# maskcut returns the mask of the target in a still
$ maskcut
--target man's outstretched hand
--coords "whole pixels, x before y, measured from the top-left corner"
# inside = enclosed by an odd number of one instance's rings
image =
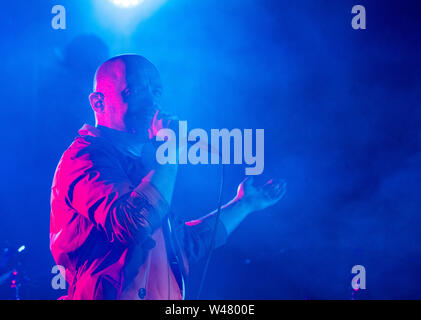
[[[262,186],[253,186],[253,177],[250,176],[240,183],[237,191],[237,195],[228,203],[222,207],[221,215],[221,219],[226,229],[228,234],[231,234],[244,219],[251,213],[255,211],[262,210],[277,203],[278,201],[282,199],[286,191],[286,183],[282,180],[278,182],[273,179],[270,180]],[[210,214],[213,215],[216,211],[216,210]]]
[[[283,180],[277,181],[272,179],[267,182],[262,186],[253,186],[253,177],[249,175],[245,180],[241,182],[238,188],[237,193],[235,200],[239,200],[246,206],[248,211],[252,212],[262,210],[275,204],[284,197],[286,190],[286,182]]]

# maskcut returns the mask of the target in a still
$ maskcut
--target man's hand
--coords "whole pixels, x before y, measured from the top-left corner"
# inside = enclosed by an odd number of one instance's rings
[[[166,142],[169,139],[174,139],[174,141],[176,148],[169,148],[168,153],[169,151],[168,158],[175,158],[178,165],[178,163],[180,152],[186,152],[187,147],[187,143],[183,143],[183,141],[187,141],[187,132],[179,132],[179,120],[177,116],[168,114],[158,110],[152,120],[150,126],[148,130],[149,134],[149,138],[153,145],[157,148],[161,143],[157,141],[157,137],[160,137],[159,141],[162,141],[162,137]],[[163,129],[172,131],[173,134],[169,134],[168,131],[159,133]]]
[[[239,185],[235,199],[240,200],[247,209],[251,212],[261,210],[266,208],[275,204],[282,199],[286,191],[286,182],[282,180],[278,182],[272,179],[262,186],[253,186],[253,177],[249,176]]]
[[[154,185],[169,204],[171,203],[177,172],[177,165],[171,164],[159,165],[156,159],[156,145],[154,141],[160,129],[170,129],[174,122],[178,122],[175,117],[171,117],[164,114],[158,110],[151,122],[149,132],[150,143],[145,144],[143,151],[143,163],[146,169],[149,173],[145,176],[144,181],[148,181]]]
[[[149,135],[149,139],[156,139],[157,133],[158,135],[159,130],[164,129],[170,129],[172,124],[174,123],[178,124],[178,118],[175,116],[166,114],[159,110],[157,110],[153,118],[149,130],[148,128]]]
[[[232,233],[243,220],[251,213],[255,211],[261,210],[273,205],[283,198],[286,191],[286,184],[283,180],[279,182],[275,181],[272,179],[262,186],[258,187],[253,185],[253,177],[250,176],[240,183],[237,191],[237,195],[228,203],[221,208],[221,219],[226,229],[228,234]],[[210,214],[210,215],[215,214],[216,210]]]

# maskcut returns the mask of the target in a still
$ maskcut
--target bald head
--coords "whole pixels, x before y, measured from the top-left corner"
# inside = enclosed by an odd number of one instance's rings
[[[90,97],[91,104],[96,116],[97,124],[109,127],[122,131],[136,131],[143,130],[145,126],[158,108],[162,87],[159,73],[153,64],[145,58],[139,55],[121,55],[112,58],[103,63],[97,70],[95,74],[93,92]]]
[[[132,85],[141,82],[146,82],[155,80],[159,80],[159,73],[153,64],[145,58],[139,55],[129,54],[131,55],[120,55],[112,58],[103,63],[96,71],[94,82],[94,91],[102,91],[100,90],[112,86],[122,86],[128,84]]]

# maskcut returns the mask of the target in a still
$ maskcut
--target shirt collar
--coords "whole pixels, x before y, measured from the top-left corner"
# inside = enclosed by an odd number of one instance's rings
[[[125,154],[129,156],[136,157],[140,157],[141,155],[143,144],[137,135],[130,133],[113,129],[103,126],[99,125],[95,127],[85,123],[79,131],[79,134],[82,136],[87,135],[95,137],[101,137],[107,140],[112,144],[120,151]]]

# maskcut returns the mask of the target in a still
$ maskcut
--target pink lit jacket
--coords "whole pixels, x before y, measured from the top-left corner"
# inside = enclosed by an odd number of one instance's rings
[[[67,299],[184,299],[184,277],[188,274],[189,264],[203,257],[207,252],[216,218],[212,215],[194,221],[184,222],[174,216],[169,210],[168,205],[155,187],[148,182],[142,182],[142,178],[147,174],[138,155],[131,150],[130,135],[107,128],[84,125],[75,140],[64,153],[57,167],[53,181],[51,197],[50,246],[55,262],[65,268],[64,276],[69,285]],[[220,222],[217,227],[216,247],[225,243],[227,235],[224,225]]]

